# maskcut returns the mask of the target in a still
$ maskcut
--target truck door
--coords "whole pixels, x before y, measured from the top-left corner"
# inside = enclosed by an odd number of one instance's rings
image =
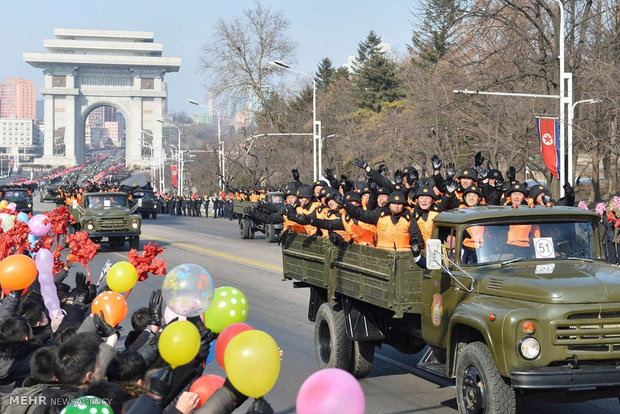
[[[454,284],[449,273],[445,269],[433,270],[425,269],[422,288],[422,311],[421,318],[423,339],[430,345],[443,346],[447,341],[448,323],[456,305]],[[457,232],[456,228],[447,226],[437,226],[435,237],[441,240],[443,257],[443,265],[452,271],[453,267],[448,259],[456,261]]]

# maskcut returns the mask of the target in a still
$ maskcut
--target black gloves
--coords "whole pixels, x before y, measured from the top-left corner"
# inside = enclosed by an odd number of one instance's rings
[[[330,231],[329,234],[329,240],[335,245],[339,247],[346,247],[348,244],[344,239],[343,237],[336,233]]]
[[[101,311],[99,315],[93,315],[93,322],[97,333],[100,337],[105,338],[109,337],[114,334],[118,334],[118,330],[111,326],[104,320],[103,311]]]
[[[303,214],[296,214],[290,219],[293,221],[299,224],[303,225],[307,225],[311,223],[311,219],[310,217]]]
[[[495,183],[495,189],[499,191],[503,191],[504,187],[504,181],[502,180],[497,179]]]
[[[451,179],[455,176],[456,172],[455,164],[452,162],[450,162],[447,167],[446,172],[446,177],[447,179]]]
[[[291,171],[293,178],[294,181],[299,181],[299,173],[297,169],[292,169]]]
[[[513,181],[515,180],[516,175],[516,171],[514,167],[512,166],[511,165],[506,173],[508,180]]]
[[[481,152],[477,152],[475,155],[474,166],[477,167],[481,167],[485,159],[486,158],[482,156]]]
[[[402,170],[398,169],[394,174],[395,185],[400,185],[402,184],[403,174]]]
[[[334,179],[333,171],[331,169],[327,168],[326,168],[324,172],[325,178],[327,178],[328,181],[330,181]]]
[[[445,182],[445,186],[448,193],[451,194],[457,189],[458,185],[458,183],[452,179],[450,179]]]
[[[153,373],[150,378],[150,383],[149,392],[159,397],[164,398],[168,393],[170,389],[172,380],[171,369],[169,365],[167,367],[159,370]]]
[[[488,176],[488,170],[483,168],[482,166],[476,166],[475,169],[480,177],[482,179],[486,179]]]
[[[410,187],[416,186],[415,185],[419,178],[419,174],[417,170],[416,169],[412,169],[407,176],[407,182]]]
[[[161,289],[157,289],[151,293],[148,309],[148,319],[147,324],[149,325],[162,326],[162,312],[161,308],[162,300],[162,294]]]
[[[364,169],[368,168],[368,164],[366,160],[362,157],[354,160],[354,164],[358,167]]]
[[[567,182],[563,186],[565,193],[565,194],[569,195],[568,194],[574,193],[574,189],[571,185],[571,184]]]
[[[371,176],[368,180],[368,183],[370,191],[374,194],[376,194],[378,190],[377,182]]]
[[[411,250],[414,258],[418,258],[419,257],[421,253],[420,246],[416,243],[415,243],[411,245]]]
[[[89,284],[86,279],[87,279],[85,273],[78,272],[75,277],[76,285],[75,292],[73,298],[73,303],[76,304],[81,304],[81,305],[85,304],[87,297],[89,293]]]
[[[353,190],[354,185],[353,181],[349,180],[347,176],[345,175],[341,175],[341,180],[339,184],[339,186],[343,188],[343,190],[345,193]]]
[[[431,159],[433,170],[438,170],[441,168],[442,164],[442,160],[437,155],[433,155]]]
[[[385,171],[386,171],[386,168],[384,163],[380,163],[378,167],[377,166],[377,171],[380,175],[381,174]]]
[[[247,414],[273,414],[274,412],[272,408],[268,402],[261,397],[262,398],[255,399],[255,400],[249,408],[247,412]]]
[[[288,214],[290,207],[290,206],[285,204],[285,205],[280,206],[278,209],[278,213],[282,214],[283,216]]]

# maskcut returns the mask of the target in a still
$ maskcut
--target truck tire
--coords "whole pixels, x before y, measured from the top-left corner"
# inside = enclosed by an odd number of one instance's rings
[[[153,212],[155,213],[151,213],[151,215],[154,220],[157,219],[157,212]]]
[[[457,402],[459,413],[466,414],[482,413],[489,414],[514,414],[516,410],[515,392],[504,380],[498,370],[487,346],[481,342],[473,342],[466,345],[459,356],[456,369],[456,384]]]
[[[353,341],[352,354],[350,372],[353,375],[357,378],[364,378],[370,373],[373,367],[375,348],[375,342],[369,341]]]
[[[248,239],[249,237],[250,232],[248,220],[244,219],[243,217],[240,221],[240,234],[242,239]]]
[[[134,236],[129,238],[129,245],[130,249],[134,249],[138,250],[139,249],[140,241],[140,237],[138,236]]]
[[[277,241],[277,234],[274,225],[270,224],[269,223],[266,227],[266,238],[268,243],[273,243]]]
[[[144,219],[148,219],[150,215],[149,213],[141,213],[141,218]]]
[[[333,303],[323,303],[320,307],[317,314],[314,333],[315,351],[318,364],[320,369],[329,368],[338,368],[349,371],[351,363],[352,344],[346,333],[345,315],[339,304]]]

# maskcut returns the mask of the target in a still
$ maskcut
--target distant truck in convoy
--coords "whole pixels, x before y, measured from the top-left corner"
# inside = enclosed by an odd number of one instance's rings
[[[25,188],[13,188],[9,187],[1,190],[2,199],[3,199],[10,203],[15,203],[17,212],[21,211],[27,213],[33,213],[33,197],[31,191]]]
[[[120,248],[128,241],[130,249],[138,249],[141,231],[141,221],[139,216],[134,213],[143,202],[139,200],[130,210],[127,193],[119,192],[96,192],[83,194],[80,202],[75,201],[69,206],[70,214],[74,217],[75,224],[70,224],[68,228],[69,235],[78,231],[86,231],[93,242],[98,243],[104,239],[107,239],[111,247]]]
[[[277,242],[279,234],[283,228],[283,224],[270,224],[261,222],[254,220],[244,212],[244,207],[252,207],[255,203],[249,201],[237,200],[233,200],[233,213],[237,219],[239,224],[239,231],[241,239],[253,239],[256,232],[261,232],[265,234],[266,240],[270,243]],[[282,192],[270,192],[265,195],[264,202],[274,205],[282,205],[284,201],[284,196]]]
[[[358,245],[338,248],[325,239],[292,233],[283,238],[283,268],[285,280],[293,280],[295,287],[310,289],[308,318],[315,322],[314,337],[316,356],[320,368],[338,367],[362,378],[371,371],[376,347],[387,343],[405,354],[427,350],[420,367],[455,379],[459,413],[515,413],[517,396],[583,400],[620,396],[620,270],[605,262],[599,239],[598,217],[595,213],[569,207],[533,208],[482,207],[441,212],[435,219],[432,239],[427,241],[424,268],[415,263],[410,251],[393,251]],[[516,243],[515,234],[527,236]]]

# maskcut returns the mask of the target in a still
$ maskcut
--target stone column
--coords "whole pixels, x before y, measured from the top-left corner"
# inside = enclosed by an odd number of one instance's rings
[[[162,138],[162,124],[156,120],[162,119],[163,113],[163,98],[155,98],[154,101],[153,116],[154,122],[152,123],[153,139],[152,146],[153,144],[154,157],[158,159],[162,157],[162,147],[163,143]]]
[[[140,140],[142,133],[143,118],[142,97],[133,97],[131,105],[131,121],[129,126],[128,124],[126,143],[126,155],[127,165],[130,165],[140,163],[142,159],[141,154]]]
[[[66,165],[76,165],[79,159],[84,158],[78,154],[79,145],[76,141],[76,123],[75,114],[76,104],[74,95],[67,95],[65,98],[65,134],[66,156]]]
[[[43,159],[49,159],[54,156],[53,151],[54,131],[55,127],[54,122],[54,95],[44,95],[44,142],[43,146],[44,148]]]

